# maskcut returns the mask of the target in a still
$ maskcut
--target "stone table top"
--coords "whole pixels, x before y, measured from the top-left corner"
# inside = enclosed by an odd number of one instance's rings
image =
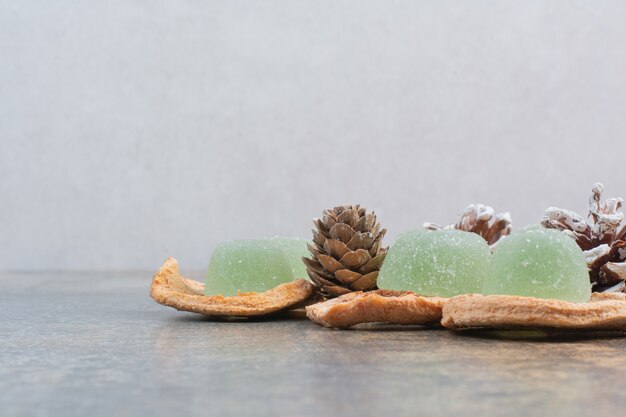
[[[303,318],[284,318],[261,321],[215,321],[155,304],[147,295],[152,273],[4,273],[0,275],[0,411],[1,416],[323,416],[416,415],[439,416],[624,416],[626,371],[626,337],[523,337],[519,333],[477,332],[456,334],[445,330],[395,326],[342,331],[325,329]]]

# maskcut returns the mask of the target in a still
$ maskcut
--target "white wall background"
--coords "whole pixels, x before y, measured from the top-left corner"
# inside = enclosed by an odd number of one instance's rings
[[[425,221],[452,222],[469,202],[483,202],[511,212],[517,226],[538,221],[547,206],[556,205],[584,211],[590,187],[596,179],[605,182],[608,194],[626,196],[626,2],[622,1],[233,1],[25,1],[0,1],[0,269],[155,269],[166,256],[178,256],[183,268],[204,268],[217,241],[275,235],[309,236],[312,218],[325,208],[350,201],[375,209],[389,232],[387,244],[401,231],[419,226]]]

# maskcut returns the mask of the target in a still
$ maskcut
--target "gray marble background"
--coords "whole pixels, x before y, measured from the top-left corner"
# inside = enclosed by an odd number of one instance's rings
[[[451,222],[469,202],[483,202],[511,212],[516,226],[538,221],[547,206],[556,205],[584,211],[590,187],[597,180],[604,182],[610,195],[626,195],[626,140],[626,2],[620,1],[232,1],[0,1],[0,270],[74,269],[154,269],[169,255],[179,258],[183,269],[204,269],[217,241],[275,235],[309,236],[311,220],[325,208],[342,203],[360,203],[376,211],[389,232],[387,244],[402,230],[419,227],[424,221]]]

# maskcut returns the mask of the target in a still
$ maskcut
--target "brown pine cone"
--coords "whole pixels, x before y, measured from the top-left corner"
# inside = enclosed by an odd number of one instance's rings
[[[334,297],[354,291],[367,291],[376,289],[376,282],[379,271],[388,249],[380,247],[382,239],[386,233],[386,229],[382,229],[376,219],[374,212],[367,213],[365,208],[355,205],[337,207],[324,211],[322,219],[314,219],[313,242],[309,247],[311,258],[303,258],[308,274],[313,282],[318,286],[318,291],[324,296],[328,298]]]
[[[430,230],[453,229],[476,233],[485,239],[490,246],[495,244],[501,238],[511,233],[511,217],[509,212],[495,214],[493,207],[480,204],[472,204],[465,209],[461,216],[460,220],[456,223],[445,226],[441,226],[433,223],[424,223],[423,227]]]
[[[544,227],[560,230],[572,237],[584,252],[587,260],[593,292],[614,291],[624,291],[626,276],[626,224],[622,224],[625,216],[621,210],[623,202],[622,198],[611,198],[601,202],[601,195],[604,190],[603,184],[597,183],[593,186],[591,196],[589,200],[589,212],[587,221],[577,213],[570,211],[553,207],[548,208],[541,223]]]

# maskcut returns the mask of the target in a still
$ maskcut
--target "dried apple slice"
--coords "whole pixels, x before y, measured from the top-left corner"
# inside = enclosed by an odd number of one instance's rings
[[[311,305],[306,307],[307,316],[313,321],[324,326],[334,328],[347,328],[358,324],[369,323],[384,323],[410,325],[438,324],[442,316],[442,308],[447,298],[437,297],[425,297],[407,291],[377,290],[368,292],[352,292],[324,302]]]
[[[575,303],[567,301],[529,297],[504,295],[481,295],[473,294],[456,296],[448,300],[443,307],[443,314],[442,325],[449,329],[480,328],[512,329],[529,328],[547,328],[567,330],[626,330],[626,293],[593,293],[589,302],[583,303]]]
[[[157,303],[183,311],[193,312],[209,316],[228,317],[247,317],[267,315],[292,308],[308,300],[314,293],[314,285],[309,281],[301,279],[279,285],[272,289],[258,293],[242,293],[236,296],[204,296],[204,284],[200,282],[183,277],[179,272],[177,260],[169,257],[154,276],[151,287],[150,295]]]

